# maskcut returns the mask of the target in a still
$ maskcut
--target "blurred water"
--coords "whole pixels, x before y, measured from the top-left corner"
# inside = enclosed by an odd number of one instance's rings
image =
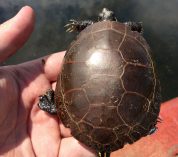
[[[52,0],[54,1],[42,0],[38,1],[34,0],[0,0],[0,23],[14,16],[19,11],[22,6],[27,5],[32,6],[36,13],[36,27],[30,39],[20,51],[5,62],[0,65],[15,64],[40,57],[50,53],[65,50],[69,44],[74,38],[76,34],[71,34],[65,33],[64,25],[66,24],[68,20],[72,18],[77,19],[96,19],[98,13],[104,6],[114,11],[120,21],[142,21],[144,28],[144,36],[152,48],[162,86],[162,93],[164,101],[174,97],[178,96],[178,72],[177,74],[178,65],[177,61],[178,57],[178,18],[177,19],[178,11],[178,0],[173,0],[169,1],[165,0],[126,0],[128,1],[120,0],[84,0]]]

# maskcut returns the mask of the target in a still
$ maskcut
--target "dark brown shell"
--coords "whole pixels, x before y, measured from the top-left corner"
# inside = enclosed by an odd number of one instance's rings
[[[81,142],[90,147],[98,151],[113,151],[123,147],[127,143],[132,143],[142,137],[148,135],[151,129],[155,126],[160,109],[159,90],[159,85],[157,80],[153,63],[150,52],[150,49],[143,37],[137,32],[131,31],[129,27],[124,24],[118,22],[104,21],[93,24],[80,33],[76,40],[71,45],[65,55],[61,75],[59,75],[55,93],[55,100],[58,110],[58,114],[65,126],[71,128],[72,135]]]

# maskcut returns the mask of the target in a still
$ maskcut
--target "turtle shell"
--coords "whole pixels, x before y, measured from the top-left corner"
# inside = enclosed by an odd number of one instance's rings
[[[160,108],[160,87],[156,75],[149,47],[145,40],[140,33],[131,31],[129,26],[115,21],[102,21],[89,26],[80,33],[75,41],[69,47],[64,58],[62,71],[58,78],[55,94],[55,100],[59,116],[65,126],[70,128],[73,136],[84,144],[100,152],[105,151],[113,151],[122,148],[127,143],[132,143],[144,136],[148,135],[154,128],[156,124]]]

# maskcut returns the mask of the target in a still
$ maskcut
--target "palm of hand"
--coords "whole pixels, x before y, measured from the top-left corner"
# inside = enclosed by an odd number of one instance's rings
[[[81,145],[71,136],[69,130],[64,127],[60,122],[57,117],[53,117],[39,109],[37,105],[39,95],[43,94],[46,90],[46,89],[54,87],[56,78],[60,70],[60,66],[64,53],[57,53],[45,58],[45,64],[42,63],[42,59],[40,59],[18,65],[0,68],[0,95],[4,98],[0,100],[0,116],[1,114],[0,123],[0,155],[13,157],[14,156],[27,156],[34,157],[32,156],[55,157],[60,156],[65,157],[70,156],[75,157],[86,156],[91,157],[95,155]],[[34,20],[33,12],[30,7],[26,7],[21,10],[18,16],[4,24],[5,26],[5,33],[11,34],[11,38],[4,40],[6,47],[2,48],[2,53],[0,50],[0,61],[5,60],[10,55],[14,53],[26,40],[31,33]],[[14,25],[14,30],[12,29],[8,31],[8,25],[12,24]],[[26,14],[26,21],[24,21],[22,15]],[[3,34],[3,26],[1,26],[0,30]],[[13,41],[17,42],[16,46],[13,48],[14,43]]]
[[[0,115],[3,115],[2,122],[1,122],[4,132],[3,136],[1,138],[1,145],[2,151],[7,151],[7,149],[15,150],[17,156],[23,156],[25,152],[21,152],[21,150],[26,149],[26,152],[32,156],[35,156],[35,153],[42,155],[40,156],[49,156],[48,152],[41,150],[46,145],[50,144],[51,146],[50,151],[52,156],[57,156],[59,148],[55,147],[59,147],[60,139],[58,121],[51,117],[43,112],[39,111],[37,107],[38,96],[46,89],[51,87],[50,81],[47,77],[45,72],[42,71],[42,63],[40,66],[40,60],[35,61],[16,66],[1,69],[1,74],[4,81],[1,86],[1,95],[3,95],[4,99],[3,113]],[[47,141],[47,143],[42,143],[44,137]]]

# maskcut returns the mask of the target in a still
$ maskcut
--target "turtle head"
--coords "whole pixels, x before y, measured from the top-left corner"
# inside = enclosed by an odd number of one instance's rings
[[[103,7],[102,12],[99,13],[98,21],[104,21],[108,20],[113,21],[117,21],[116,16],[115,18],[114,12],[106,8],[104,8]]]

